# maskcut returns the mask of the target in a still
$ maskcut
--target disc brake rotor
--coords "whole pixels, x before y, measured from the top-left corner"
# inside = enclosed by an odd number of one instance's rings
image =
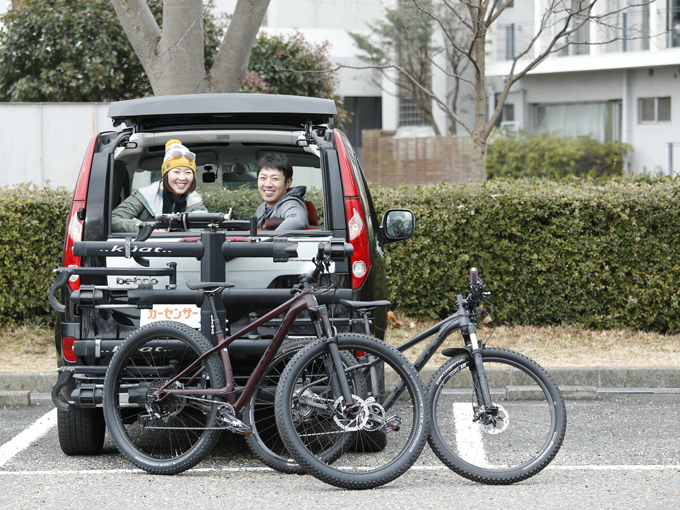
[[[497,407],[497,413],[494,415],[486,415],[478,421],[479,425],[481,431],[488,434],[499,434],[505,431],[509,424],[509,414],[503,407],[497,404],[493,404]]]
[[[346,431],[373,430],[378,427],[370,428],[366,426],[369,421],[372,406],[377,406],[381,408],[372,397],[364,401],[364,400],[355,395],[351,395],[355,402],[351,409],[345,404],[344,397],[340,396],[333,404],[334,414],[334,420],[339,427]]]

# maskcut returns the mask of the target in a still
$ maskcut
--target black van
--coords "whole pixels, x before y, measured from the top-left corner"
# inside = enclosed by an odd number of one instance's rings
[[[82,366],[61,393],[70,404],[67,411],[59,410],[58,430],[62,450],[69,455],[96,454],[101,450],[105,429],[101,405],[101,390],[106,367],[114,350],[132,331],[157,318],[185,320],[212,339],[206,310],[188,302],[182,307],[193,312],[177,314],[158,304],[151,308],[119,307],[101,302],[105,297],[136,289],[141,285],[162,289],[171,285],[186,290],[185,281],[229,281],[236,286],[223,292],[224,309],[218,310],[231,334],[291,296],[289,290],[301,274],[308,271],[319,242],[339,238],[353,245],[353,255],[330,268],[338,290],[336,298],[359,300],[386,299],[387,279],[383,248],[386,243],[410,237],[392,238],[386,235],[373,205],[370,193],[355,151],[342,131],[334,128],[335,103],[330,99],[254,94],[203,94],[146,98],[112,103],[108,114],[118,129],[93,136],[85,155],[67,220],[63,267],[100,268],[140,268],[139,275],[72,275],[60,293],[61,308],[55,338],[59,366]],[[261,155],[273,152],[284,154],[294,168],[293,186],[304,186],[310,226],[300,231],[260,230],[257,238],[283,238],[297,242],[298,254],[283,263],[265,258],[208,259],[119,256],[103,256],[80,250],[81,241],[106,241],[119,243],[121,250],[138,232],[112,232],[111,211],[134,191],[160,179],[165,144],[175,138],[195,154],[197,188],[210,212],[227,213],[232,208],[230,219],[248,221],[260,199],[257,191],[256,168]],[[229,348],[236,375],[247,375],[278,324],[273,323]],[[201,236],[200,230],[153,232],[151,239],[166,242],[191,243]],[[333,306],[335,326],[348,331],[354,320],[342,305]],[[223,239],[235,241],[252,238],[254,231],[246,228],[224,232]],[[162,269],[176,263],[175,276],[145,274],[142,267]],[[379,337],[387,324],[385,309],[374,318],[375,333]],[[395,210],[388,213],[414,225],[411,211]],[[302,317],[292,331],[301,336],[309,335]]]

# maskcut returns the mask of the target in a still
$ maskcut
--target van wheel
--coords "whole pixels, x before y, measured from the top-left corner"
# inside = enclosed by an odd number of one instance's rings
[[[81,409],[71,406],[68,411],[58,411],[58,433],[61,449],[67,455],[96,455],[100,453],[103,446],[106,428],[102,408],[91,408]]]

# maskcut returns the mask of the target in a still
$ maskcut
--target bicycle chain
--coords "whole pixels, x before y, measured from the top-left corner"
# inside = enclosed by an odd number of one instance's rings
[[[165,427],[143,426],[142,428],[146,430],[213,430],[225,430],[228,428],[226,426],[216,427]],[[190,395],[179,395],[187,400],[191,400],[213,404],[223,404],[217,401],[205,398],[197,397]],[[154,419],[150,416],[147,416],[151,419]]]

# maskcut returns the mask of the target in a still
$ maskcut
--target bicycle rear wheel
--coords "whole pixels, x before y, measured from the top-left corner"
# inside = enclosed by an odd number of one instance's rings
[[[129,336],[112,358],[105,377],[103,402],[105,418],[113,439],[120,452],[133,464],[152,474],[176,474],[193,467],[209,454],[221,435],[218,416],[224,404],[216,397],[200,393],[204,389],[225,387],[224,367],[216,354],[212,354],[170,387],[196,390],[196,395],[170,395],[158,400],[154,392],[212,347],[206,338],[195,330],[185,325],[170,321],[162,321],[142,327]]]
[[[424,388],[418,374],[401,353],[377,339],[357,334],[340,334],[337,339],[339,351],[360,355],[358,364],[343,368],[355,405],[353,409],[346,405],[340,390],[339,374],[335,372],[331,359],[327,340],[317,340],[293,358],[282,374],[276,394],[275,407],[277,424],[282,438],[291,455],[308,473],[329,484],[348,489],[368,489],[388,483],[402,474],[416,461],[424,446],[428,428],[428,416]],[[342,453],[342,457],[332,465],[324,459],[332,449]],[[398,384],[402,393],[392,400],[387,398]],[[381,434],[377,441],[374,434]],[[382,435],[387,435],[386,443]]]
[[[484,368],[493,404],[498,406],[498,415],[494,417],[485,413],[478,401],[471,372],[474,368],[470,354],[461,354],[452,358],[435,373],[427,387],[431,418],[429,444],[439,459],[456,473],[471,480],[487,484],[511,484],[534,476],[550,463],[560,449],[566,430],[566,408],[559,389],[547,372],[529,358],[509,350],[490,348],[482,352]]]
[[[279,350],[275,358],[270,364],[258,389],[253,395],[243,411],[242,419],[245,424],[251,427],[252,433],[245,436],[248,446],[261,462],[277,471],[289,474],[304,474],[304,469],[291,457],[279,433],[276,423],[274,404],[276,390],[280,380],[282,372],[293,357],[317,339],[310,338],[285,341]],[[327,463],[331,463],[338,459],[342,453],[341,448],[326,449],[324,459]],[[342,352],[341,358],[345,366],[356,365],[357,361],[352,355]]]
[[[291,474],[303,474],[303,470],[289,454],[279,434],[276,424],[274,409],[274,404],[276,389],[283,371],[293,357],[317,338],[310,339],[290,340],[285,341],[270,364],[259,386],[244,409],[242,417],[243,422],[251,428],[252,433],[245,436],[249,448],[264,464],[280,472]]]

